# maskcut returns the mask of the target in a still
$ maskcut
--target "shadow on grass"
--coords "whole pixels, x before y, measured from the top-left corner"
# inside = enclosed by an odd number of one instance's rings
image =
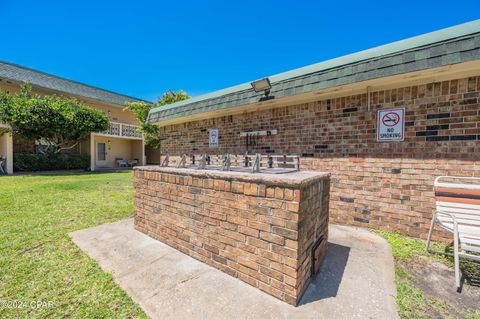
[[[480,262],[465,258],[466,257],[460,257],[460,268],[462,276],[461,281],[461,287],[462,289],[465,282],[470,285],[476,287],[480,287]],[[453,242],[450,242],[445,248],[443,253],[448,257],[453,265]],[[478,255],[470,252],[468,253]]]
[[[464,257],[460,257],[461,285],[457,292],[461,293],[463,289],[465,283],[471,286],[476,287],[480,287],[480,262],[469,259]],[[433,250],[431,247],[428,254],[442,258],[446,261],[447,266],[452,269],[454,268],[454,255],[453,242],[450,242],[440,251]],[[471,254],[479,255],[475,253],[471,253]]]

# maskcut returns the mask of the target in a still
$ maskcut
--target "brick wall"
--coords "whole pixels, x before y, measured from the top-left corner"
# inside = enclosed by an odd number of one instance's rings
[[[243,153],[247,150],[252,153],[301,154],[303,168],[331,172],[332,176],[330,212],[332,222],[337,223],[389,229],[420,237],[426,236],[434,206],[432,187],[435,176],[444,175],[480,176],[480,76],[372,92],[370,112],[367,107],[367,94],[362,94],[284,107],[169,126],[161,129],[162,154],[178,155],[184,153]],[[381,108],[406,107],[405,141],[382,143],[376,142],[376,111]],[[255,147],[247,146],[245,139],[238,136],[242,130],[278,129],[278,135],[261,137]],[[208,132],[210,128],[219,128],[219,149],[208,148]]]
[[[326,249],[328,224],[329,180],[328,174],[318,174],[304,183],[296,184],[267,180],[242,180],[241,176],[223,172],[224,176],[215,176],[210,172],[200,172],[196,170],[161,168],[135,168],[134,178],[135,186],[135,228],[179,250],[286,302],[296,305],[310,280],[312,262],[311,253],[314,243],[319,239],[320,244],[316,252],[315,265],[320,265]],[[241,173],[248,176],[253,174]]]

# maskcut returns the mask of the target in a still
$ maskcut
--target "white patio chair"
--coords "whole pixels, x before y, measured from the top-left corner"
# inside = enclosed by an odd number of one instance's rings
[[[116,163],[118,167],[128,167],[129,165],[127,161],[122,158],[116,158]]]
[[[480,178],[467,177],[439,176],[434,180],[434,187],[436,202],[436,208],[431,223],[426,246],[428,252],[433,230],[436,224],[453,234],[454,244],[454,250],[455,280],[457,291],[460,291],[460,278],[459,258],[461,257],[472,260],[480,261],[480,255],[474,253],[480,253]]]
[[[130,161],[129,160],[128,165],[129,167],[133,167],[138,165],[138,159],[134,159]]]

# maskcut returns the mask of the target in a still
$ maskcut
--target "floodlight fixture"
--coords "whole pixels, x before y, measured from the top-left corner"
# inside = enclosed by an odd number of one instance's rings
[[[264,93],[267,98],[270,93],[271,85],[269,78],[264,78],[262,79],[251,82],[251,86],[253,87],[254,91],[258,93],[260,92],[264,92]]]

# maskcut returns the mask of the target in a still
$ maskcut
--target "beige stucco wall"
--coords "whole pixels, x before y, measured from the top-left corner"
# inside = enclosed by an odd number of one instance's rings
[[[132,147],[132,159],[138,159],[139,163],[139,165],[143,165],[145,163],[143,163],[145,155],[144,152],[144,147],[142,141],[133,141],[132,139],[131,143]]]
[[[97,143],[102,142],[106,143],[107,163],[106,167],[116,167],[115,158],[122,158],[126,160],[131,160],[135,158],[139,158],[139,163],[142,164],[144,159],[143,152],[143,140],[136,140],[117,138],[113,137],[95,136],[93,146],[90,138],[80,143],[79,147],[80,153],[93,156],[93,168],[99,168],[96,164],[96,159]],[[134,125],[140,125],[131,111],[124,111],[124,106],[109,104],[98,101],[92,100],[77,96],[70,95],[35,87],[33,87],[33,92],[40,95],[49,95],[53,94],[62,95],[70,97],[75,97],[86,105],[103,111],[109,118],[111,122],[116,122]],[[10,82],[4,79],[0,79],[0,90],[8,91],[11,95],[20,92],[20,84]],[[6,152],[6,142],[3,140],[7,137],[0,138],[0,154]],[[13,159],[8,162],[13,172]]]
[[[13,141],[12,136],[8,133],[6,133],[0,136],[0,156],[5,157],[6,159],[6,163],[5,167],[6,171],[9,175],[13,173]],[[1,132],[0,132],[1,135],[3,133]]]
[[[110,120],[110,121],[115,122],[125,123],[135,125],[141,125],[136,119],[133,113],[129,111],[123,111],[123,107],[117,106],[113,106],[97,102],[84,102],[90,106],[99,109],[106,113]]]
[[[18,93],[20,90],[20,86],[10,82],[5,81],[7,80],[1,79],[0,82],[0,89],[9,93],[12,94]]]
[[[119,158],[129,161],[136,158],[140,161],[142,160],[142,141],[140,140],[121,139],[121,138],[98,136],[94,136],[94,152],[95,168],[109,167],[112,168],[117,167],[116,163],[116,159]],[[106,143],[107,165],[103,166],[99,166],[97,163],[97,147],[98,143]]]

